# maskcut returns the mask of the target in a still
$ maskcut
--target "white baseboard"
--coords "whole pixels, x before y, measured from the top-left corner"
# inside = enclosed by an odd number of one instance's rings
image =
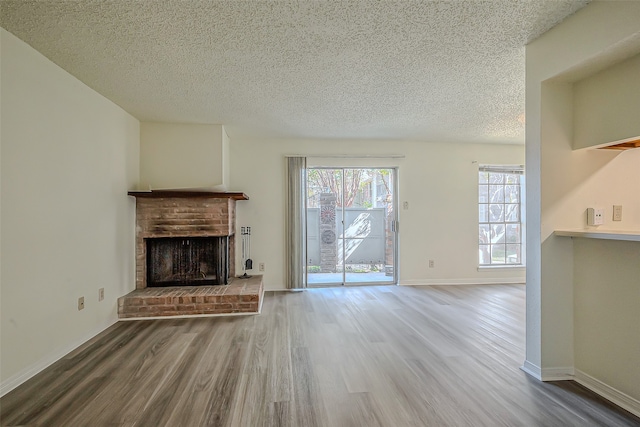
[[[542,381],[555,381],[574,380],[574,367],[556,367],[554,368],[543,368],[541,374]]]
[[[529,361],[525,361],[521,369],[531,376],[541,381],[573,380],[606,399],[640,418],[640,401],[579,370],[569,367],[548,368],[542,369]]]
[[[575,372],[574,380],[580,384],[601,396],[631,413],[639,417],[640,417],[640,401],[614,388],[591,376],[577,369]]]
[[[549,381],[572,380],[574,379],[574,368],[572,367],[541,368],[534,364],[526,360],[521,368],[521,369],[529,375],[540,381]]]
[[[523,365],[520,369],[537,380],[542,381],[542,375],[541,368],[525,359],[525,361]]]
[[[502,278],[481,278],[459,279],[419,279],[401,280],[399,285],[404,286],[433,285],[473,285],[496,284],[525,284],[525,277],[509,277],[505,278]]]
[[[45,357],[5,380],[0,385],[0,398],[31,378],[76,349],[111,326],[117,322],[117,318],[100,327],[90,333],[59,350]]]

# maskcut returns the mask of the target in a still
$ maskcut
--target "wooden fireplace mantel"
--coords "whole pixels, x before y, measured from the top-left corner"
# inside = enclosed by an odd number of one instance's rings
[[[155,190],[151,191],[128,191],[129,196],[144,198],[226,198],[236,200],[249,200],[249,197],[245,194],[241,192],[221,192],[199,191],[173,190]]]

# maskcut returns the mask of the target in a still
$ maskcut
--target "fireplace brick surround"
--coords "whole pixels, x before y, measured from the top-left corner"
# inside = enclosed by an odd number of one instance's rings
[[[120,298],[118,302],[119,318],[128,318],[205,314],[254,313],[258,311],[263,293],[262,276],[256,276],[249,280],[235,278],[235,216],[237,200],[249,200],[243,193],[226,193],[171,191],[153,191],[151,192],[129,192],[130,196],[136,197],[136,290]],[[182,238],[205,237],[220,237],[229,236],[229,284],[209,286],[185,286],[161,288],[147,288],[147,250],[146,239],[174,237]]]
[[[146,246],[145,239],[151,238],[174,237],[210,237],[229,236],[229,260],[235,260],[235,220],[236,200],[230,197],[208,196],[204,195],[196,196],[200,193],[185,193],[184,197],[166,197],[136,196],[136,289],[143,289],[147,287],[146,260]],[[235,276],[235,263],[229,262],[229,276]],[[139,194],[154,194],[152,193],[135,193]]]

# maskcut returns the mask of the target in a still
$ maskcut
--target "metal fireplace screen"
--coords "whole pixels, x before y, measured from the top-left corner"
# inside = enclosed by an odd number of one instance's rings
[[[222,237],[170,238],[152,238],[146,240],[147,250],[147,286],[153,287],[166,286],[219,285],[227,284],[229,267],[228,262],[228,236]]]

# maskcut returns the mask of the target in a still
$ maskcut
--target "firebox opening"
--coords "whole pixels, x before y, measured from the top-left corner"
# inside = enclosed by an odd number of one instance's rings
[[[187,237],[153,238],[146,239],[147,261],[147,286],[151,287],[172,286],[218,285],[224,285],[228,284],[229,264],[228,256],[229,246],[229,236],[220,237]]]

